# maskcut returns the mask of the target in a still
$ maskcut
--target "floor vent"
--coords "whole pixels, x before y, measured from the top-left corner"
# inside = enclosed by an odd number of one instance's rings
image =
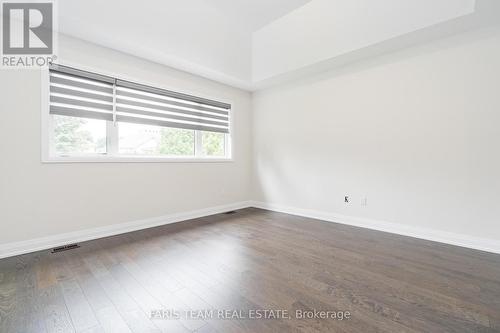
[[[229,214],[234,214],[237,212],[235,211],[227,211],[229,212],[225,212],[222,214],[231,215]]]
[[[70,245],[66,245],[58,247],[52,249],[51,253],[56,253],[73,249],[81,247],[77,244],[68,244]]]

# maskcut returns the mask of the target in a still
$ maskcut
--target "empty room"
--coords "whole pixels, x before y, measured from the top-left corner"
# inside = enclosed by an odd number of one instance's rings
[[[172,332],[256,332],[412,332],[500,332],[500,0],[31,0],[0,0],[0,333],[105,332],[127,333]]]

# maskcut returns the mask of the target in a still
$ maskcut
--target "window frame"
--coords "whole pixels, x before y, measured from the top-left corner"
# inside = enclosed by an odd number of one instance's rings
[[[207,156],[201,154],[201,137],[202,131],[198,130],[194,130],[195,142],[195,156],[173,156],[151,155],[133,155],[119,154],[118,149],[118,142],[119,138],[118,129],[111,121],[106,121],[107,151],[105,154],[74,154],[62,156],[53,155],[54,150],[52,141],[54,128],[52,116],[49,113],[49,108],[50,102],[49,97],[50,93],[49,72],[48,68],[42,68],[41,74],[41,163],[97,163],[101,162],[108,163],[124,163],[147,162],[160,163],[183,162],[187,163],[200,162],[233,162],[233,151],[232,138],[234,135],[234,128],[233,124],[234,116],[234,106],[232,102],[219,97],[205,96],[198,92],[188,91],[181,91],[172,88],[154,84],[158,88],[181,92],[200,97],[215,100],[226,103],[231,104],[231,110],[229,114],[229,126],[230,132],[224,134],[225,156]],[[134,82],[140,83],[140,80],[113,73],[105,73],[77,64],[70,64],[65,61],[64,65],[112,77],[117,77]]]

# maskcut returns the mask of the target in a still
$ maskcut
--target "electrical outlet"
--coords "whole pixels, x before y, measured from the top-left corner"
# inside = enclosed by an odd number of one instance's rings
[[[344,196],[344,203],[348,204],[349,202],[350,204],[350,199],[348,195]]]

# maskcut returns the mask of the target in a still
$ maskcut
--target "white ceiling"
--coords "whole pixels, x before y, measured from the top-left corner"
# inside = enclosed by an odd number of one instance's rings
[[[145,1],[129,0],[60,0],[57,7],[59,20],[58,25],[62,33],[121,51],[237,86],[246,87],[251,80],[251,35],[253,31],[282,16],[311,0],[149,0]]]
[[[316,69],[326,70],[325,63],[334,66],[346,63],[350,59],[358,59],[360,54],[371,45],[384,45],[387,40],[415,38],[415,31],[425,31],[437,26],[449,33],[469,25],[467,19],[474,17],[476,22],[483,21],[482,13],[497,18],[500,0],[257,0],[146,0],[141,2],[134,0],[57,0],[59,31],[65,34],[241,88],[251,90],[264,86],[281,78],[290,79],[288,73],[305,73],[302,69],[307,68],[309,72],[317,64]],[[379,54],[394,48],[395,42],[387,47],[380,47]],[[458,25],[459,17],[464,17],[464,24]],[[408,40],[396,45],[409,45]],[[427,38],[440,34],[434,31]]]
[[[431,26],[473,13],[475,9],[475,0],[348,0],[315,0],[259,30],[253,36],[253,79],[258,81],[297,69],[387,40]]]
[[[259,29],[269,23],[297,8],[311,1],[312,0],[205,0],[205,2],[213,6],[226,15],[233,17],[238,24],[251,32]]]

